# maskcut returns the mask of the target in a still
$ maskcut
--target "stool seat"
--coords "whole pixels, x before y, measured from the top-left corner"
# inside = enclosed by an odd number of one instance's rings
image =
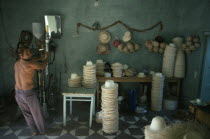
[[[66,102],[69,101],[70,101],[70,114],[72,114],[72,101],[88,101],[92,102],[90,104],[90,114],[89,127],[93,126],[92,125],[92,115],[96,114],[95,113],[95,98],[96,88],[73,88],[67,87],[69,88],[65,88],[62,94],[63,96],[63,125],[66,126]]]
[[[96,88],[89,88],[91,89],[83,88],[71,88],[67,89],[61,94],[64,95],[79,96],[95,96]]]

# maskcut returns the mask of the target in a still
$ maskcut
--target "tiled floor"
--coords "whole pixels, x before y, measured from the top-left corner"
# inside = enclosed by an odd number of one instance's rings
[[[119,129],[117,133],[111,135],[107,134],[102,131],[102,125],[97,123],[93,119],[93,123],[91,128],[88,127],[89,115],[89,109],[88,105],[84,102],[78,106],[74,105],[73,110],[73,116],[68,116],[67,121],[67,126],[65,127],[62,126],[62,112],[57,112],[60,114],[51,115],[51,119],[53,119],[48,125],[48,134],[44,136],[31,136],[31,131],[27,126],[25,121],[23,117],[20,119],[7,125],[1,126],[0,129],[0,138],[3,139],[40,139],[114,139],[139,139],[144,138],[143,130],[146,125],[150,124],[151,120],[154,116],[163,116],[166,122],[174,122],[174,121],[170,114],[166,112],[148,112],[145,114],[121,114],[119,118]],[[62,111],[62,107],[61,109],[60,111]]]

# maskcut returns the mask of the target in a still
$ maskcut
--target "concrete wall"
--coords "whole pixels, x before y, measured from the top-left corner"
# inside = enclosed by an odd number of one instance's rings
[[[76,29],[76,23],[81,22],[90,26],[96,21],[99,21],[102,27],[110,24],[118,20],[122,21],[131,27],[141,29],[149,27],[159,21],[163,22],[164,29],[161,35],[169,41],[176,36],[186,36],[192,34],[198,34],[202,39],[202,45],[206,41],[202,34],[202,31],[210,30],[210,20],[209,16],[210,10],[210,0],[205,0],[201,1],[197,0],[117,0],[99,0],[99,7],[94,7],[94,0],[35,0],[23,0],[19,1],[13,0],[1,0],[1,5],[6,33],[2,32],[3,29],[2,22],[0,22],[0,42],[1,76],[1,90],[0,94],[7,94],[14,86],[14,80],[13,65],[15,60],[10,57],[8,51],[8,43],[15,48],[22,30],[31,30],[31,26],[32,22],[40,22],[44,23],[44,15],[51,14],[61,15],[62,19],[62,26],[63,36],[60,40],[56,40],[58,47],[56,54],[56,66],[57,73],[62,72],[62,86],[64,86],[71,72],[82,73],[82,67],[86,62],[86,60],[90,60],[94,61],[99,58],[111,62],[116,62],[116,61],[130,65],[140,71],[145,67],[157,71],[161,71],[162,57],[160,54],[149,53],[144,46],[137,53],[131,54],[125,54],[112,47],[111,53],[105,56],[99,55],[95,52],[98,43],[97,36],[98,32],[91,31],[84,28],[80,28],[80,34],[77,36]],[[184,100],[195,98],[199,93],[199,75],[194,79],[194,72],[201,73],[201,62],[204,48],[200,48],[200,49],[186,56],[187,62],[187,73],[182,85],[183,89],[181,98]],[[153,38],[157,34],[157,29],[144,33],[132,32],[133,40],[144,45],[145,40]],[[107,30],[112,34],[111,44],[116,37],[120,38],[126,29],[119,25]],[[68,69],[66,74],[64,74],[64,63],[65,56]],[[8,42],[4,41],[7,35]]]

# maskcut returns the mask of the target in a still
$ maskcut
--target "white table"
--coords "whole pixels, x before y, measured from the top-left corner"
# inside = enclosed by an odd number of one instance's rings
[[[62,92],[63,98],[63,125],[66,126],[66,102],[69,101],[70,101],[70,114],[72,114],[72,101],[88,101],[92,102],[90,104],[90,112],[89,127],[93,126],[92,125],[92,116],[95,115],[95,98],[96,88],[90,88],[92,89],[84,88],[69,88],[71,87],[64,89],[63,94]]]

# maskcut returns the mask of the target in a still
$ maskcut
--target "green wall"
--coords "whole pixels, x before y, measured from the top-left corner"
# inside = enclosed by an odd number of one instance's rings
[[[11,58],[8,52],[9,47],[4,36],[8,36],[8,43],[15,49],[21,30],[31,30],[31,26],[32,22],[40,22],[44,23],[44,15],[51,14],[61,15],[62,19],[62,27],[63,35],[61,39],[55,41],[59,45],[56,54],[56,63],[57,77],[62,72],[62,86],[66,85],[68,77],[69,77],[71,72],[82,73],[82,66],[89,60],[103,59],[110,62],[116,62],[116,61],[130,65],[140,71],[145,67],[157,71],[161,70],[162,56],[159,54],[149,53],[144,46],[136,54],[125,54],[112,47],[111,53],[104,56],[98,55],[95,50],[98,43],[97,36],[97,32],[91,31],[84,28],[80,28],[80,34],[77,36],[76,29],[76,24],[80,22],[91,26],[95,21],[99,21],[102,27],[110,24],[118,20],[122,21],[131,27],[141,29],[149,27],[159,21],[163,22],[164,29],[161,34],[168,41],[177,36],[185,36],[197,33],[202,39],[202,45],[206,41],[202,34],[202,31],[210,30],[210,20],[209,16],[210,12],[210,1],[208,0],[153,0],[99,0],[99,7],[94,7],[94,0],[33,0],[1,0],[1,5],[3,17],[5,25],[6,35],[3,31],[2,21],[0,24],[0,48],[1,72],[0,79],[1,95],[10,93],[11,89],[14,88],[14,73],[13,66],[15,59]],[[204,49],[202,48],[186,56],[187,58],[187,73],[182,85],[183,86],[181,100],[187,100],[195,98],[199,93],[199,85],[198,87],[200,76],[194,79],[194,72],[201,73],[201,68],[202,56]],[[157,29],[144,33],[132,32],[133,40],[144,45],[145,40],[153,38],[157,32]],[[108,29],[112,36],[111,44],[116,37],[120,38],[126,29],[119,25]],[[64,73],[64,60],[66,56],[66,59],[68,70],[67,74]]]

